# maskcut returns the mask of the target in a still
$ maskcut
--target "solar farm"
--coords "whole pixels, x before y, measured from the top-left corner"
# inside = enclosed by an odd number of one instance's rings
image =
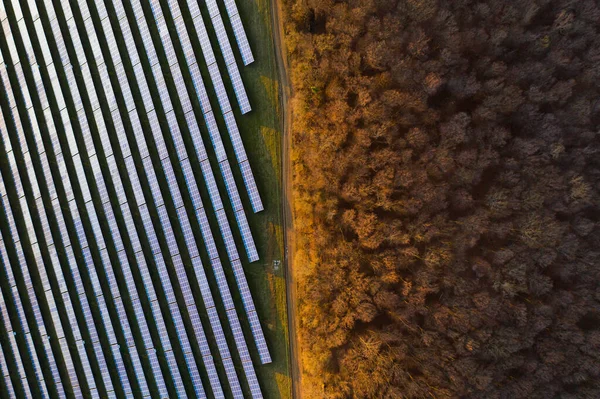
[[[275,366],[283,376],[287,359],[275,359],[273,350],[281,352],[280,336],[267,330],[274,316],[265,316],[267,286],[263,263],[261,247],[270,239],[257,219],[275,202],[260,181],[265,172],[256,173],[257,144],[247,137],[253,109],[241,70],[256,61],[241,13],[234,0],[129,0],[28,1],[4,0],[0,5],[2,36],[0,43],[0,227],[0,374],[0,398],[269,398]]]

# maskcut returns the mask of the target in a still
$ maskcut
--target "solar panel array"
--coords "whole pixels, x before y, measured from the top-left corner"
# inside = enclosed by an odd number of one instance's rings
[[[6,97],[5,108],[0,109],[1,156],[7,160],[1,169],[0,262],[10,290],[0,291],[1,335],[6,334],[6,346],[0,346],[0,385],[12,397],[190,397],[243,398],[245,391],[255,399],[263,396],[243,329],[246,322],[261,365],[272,361],[238,251],[236,233],[240,236],[249,263],[259,259],[244,205],[211,104],[212,95],[217,99],[253,213],[264,209],[201,10],[196,0],[180,4],[174,0],[144,2],[98,1],[69,2],[4,0],[0,7],[3,36],[0,40],[0,95]],[[241,115],[252,110],[220,10],[215,0],[208,0],[205,5]],[[224,2],[244,65],[254,59],[234,1]],[[226,272],[227,266],[236,281],[242,307],[235,303]],[[216,160],[204,145],[203,128],[208,134]],[[222,203],[221,187],[225,189],[230,205]],[[234,216],[238,231],[232,231],[229,216]],[[213,174],[213,161],[219,166],[220,175]],[[213,283],[222,301],[213,298]],[[213,225],[219,229],[218,238],[213,235]],[[221,260],[220,245],[228,261]],[[205,70],[211,87],[204,84]],[[205,272],[205,266],[212,271],[212,279]],[[204,204],[206,191],[211,206]],[[243,324],[237,314],[245,315]]]
[[[24,397],[29,398],[33,397],[28,385],[28,381],[23,362],[19,352],[18,344],[15,337],[17,333],[13,329],[4,297],[0,291],[0,312],[4,328],[8,336],[10,347],[10,352],[8,352],[14,359],[23,392]],[[17,397],[17,393],[10,377],[10,371],[8,367],[7,358],[0,349],[0,372],[2,373],[5,384],[6,391],[10,397]],[[7,265],[8,259],[6,248],[3,240],[0,236],[0,261],[3,265]],[[20,299],[15,302],[19,304],[16,310],[21,311]],[[19,319],[25,315],[19,312]],[[14,277],[8,280],[11,282],[14,281]],[[37,364],[37,359],[31,361]],[[8,275],[12,276],[12,272],[9,272]]]
[[[235,0],[224,0],[225,7],[231,23],[234,33],[244,64],[247,65],[253,62],[254,60],[247,37],[243,24],[236,5]]]
[[[97,389],[89,361],[83,343],[82,337],[65,281],[53,238],[50,231],[48,218],[43,204],[36,206],[37,214],[41,225],[47,253],[58,285],[59,295],[61,295],[75,343],[76,349],[73,354],[68,344],[63,325],[57,307],[55,296],[51,286],[38,241],[40,236],[33,223],[27,199],[23,196],[19,199],[24,218],[28,239],[35,255],[35,265],[43,286],[45,299],[49,308],[55,332],[59,342],[61,354],[66,367],[70,384],[75,394],[81,394],[80,383],[73,357],[78,355],[83,371],[85,381],[92,395],[97,394]],[[23,158],[25,162],[27,177],[31,184],[31,189],[35,203],[41,203],[41,194],[38,184],[38,180],[45,181],[50,190],[54,192],[54,182],[45,175],[38,179],[32,166],[31,154],[24,136],[24,131],[21,129],[16,132],[19,136],[19,143]],[[27,57],[34,73],[35,84],[42,107],[47,106],[47,101],[31,44],[28,38],[24,20],[21,18],[18,22],[18,27],[21,37],[25,36],[28,40],[23,40]],[[12,42],[13,34],[8,23],[3,23],[3,32],[7,41]],[[25,102],[28,115],[33,114],[33,103]],[[38,155],[47,162],[43,149],[37,149]],[[9,99],[9,105],[14,109],[17,105]],[[18,62],[13,66],[20,69],[22,65]],[[8,91],[14,92],[9,86]],[[13,111],[13,118],[17,117]]]

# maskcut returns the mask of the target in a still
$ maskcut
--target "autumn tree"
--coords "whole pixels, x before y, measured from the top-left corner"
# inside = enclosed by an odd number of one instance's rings
[[[600,162],[600,24],[600,8],[595,0],[454,1],[430,0],[284,0],[286,31],[294,89],[293,164],[294,205],[298,243],[299,309],[304,391],[308,398],[553,398],[600,398]]]

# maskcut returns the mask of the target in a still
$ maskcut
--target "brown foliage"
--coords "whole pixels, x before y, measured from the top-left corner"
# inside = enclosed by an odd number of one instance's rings
[[[600,163],[600,89],[600,10],[594,0],[454,1],[430,0],[285,0],[287,41],[292,63],[291,75],[295,89],[293,139],[295,210],[298,243],[301,345],[306,394],[312,398],[499,398],[600,397],[600,228]]]

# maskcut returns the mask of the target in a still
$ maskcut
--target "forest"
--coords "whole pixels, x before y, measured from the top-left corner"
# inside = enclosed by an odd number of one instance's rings
[[[593,0],[282,0],[293,91],[292,159],[299,309],[298,314],[303,393],[306,398],[600,398],[600,4]]]

